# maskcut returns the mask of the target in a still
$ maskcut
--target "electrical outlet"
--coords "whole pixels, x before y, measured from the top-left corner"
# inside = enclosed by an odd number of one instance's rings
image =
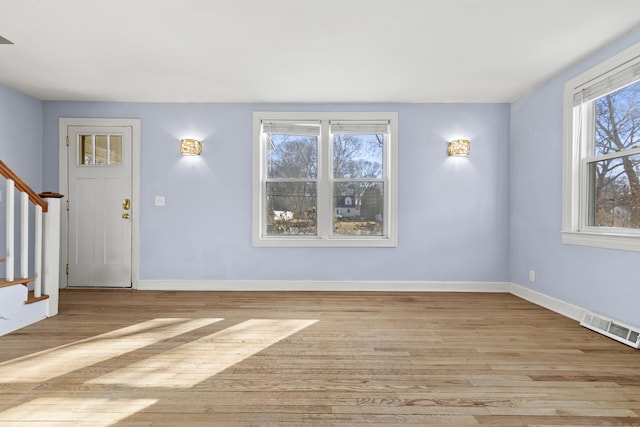
[[[154,199],[155,205],[156,206],[165,206],[165,196],[155,196],[155,201]]]
[[[529,281],[531,282],[535,282],[535,272],[534,270],[530,270],[529,273]]]

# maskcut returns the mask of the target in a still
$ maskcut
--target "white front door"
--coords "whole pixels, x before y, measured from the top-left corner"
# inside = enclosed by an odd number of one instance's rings
[[[136,209],[132,203],[132,128],[127,126],[67,126],[68,144],[68,240],[68,286],[85,287],[132,287],[132,209]]]

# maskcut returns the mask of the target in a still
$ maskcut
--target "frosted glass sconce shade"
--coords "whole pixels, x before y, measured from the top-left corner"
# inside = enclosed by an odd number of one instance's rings
[[[180,142],[180,153],[183,155],[200,155],[202,149],[201,144],[198,140],[192,139],[182,139]]]
[[[470,151],[470,140],[460,139],[449,142],[448,147],[448,156],[468,156]]]

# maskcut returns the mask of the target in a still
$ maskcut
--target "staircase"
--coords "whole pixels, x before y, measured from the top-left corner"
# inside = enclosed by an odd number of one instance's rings
[[[38,195],[17,176],[5,163],[0,160],[0,173],[6,180],[6,210],[5,214],[6,232],[5,238],[6,244],[5,258],[0,259],[5,271],[5,277],[0,279],[0,336],[57,314],[58,306],[60,245],[60,195],[56,193],[45,193]],[[16,212],[15,199],[16,193],[20,199],[19,224],[15,221]],[[20,252],[18,258],[13,250],[16,245],[14,237],[18,228]],[[16,261],[19,261],[19,277],[14,273]],[[34,221],[30,221],[30,210],[35,213]]]
[[[18,329],[45,318],[46,309],[42,303],[38,304],[36,303],[49,299],[49,295],[42,295],[36,298],[33,290],[29,291],[27,286],[34,280],[31,278],[18,279],[11,281],[6,281],[6,278],[0,278],[0,336]],[[1,262],[6,261],[2,258]]]

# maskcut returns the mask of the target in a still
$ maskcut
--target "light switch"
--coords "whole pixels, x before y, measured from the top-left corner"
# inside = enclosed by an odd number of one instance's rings
[[[165,206],[165,196],[155,196],[155,206]]]

